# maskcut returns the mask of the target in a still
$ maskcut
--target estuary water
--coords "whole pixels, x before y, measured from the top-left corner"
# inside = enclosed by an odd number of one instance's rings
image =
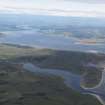
[[[56,35],[49,35],[33,30],[29,30],[31,31],[9,31],[5,32],[4,37],[2,34],[0,38],[0,43],[4,43],[13,44],[29,46],[33,47],[48,48],[61,50],[78,51],[86,52],[99,53],[105,53],[105,39],[92,39],[94,38],[88,39],[80,39],[76,37],[72,36]]]

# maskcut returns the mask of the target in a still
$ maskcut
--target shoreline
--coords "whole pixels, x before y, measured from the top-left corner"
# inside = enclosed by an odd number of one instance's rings
[[[85,94],[89,94],[95,97],[104,105],[104,103],[102,102],[104,102],[100,97],[98,94],[95,94],[91,93],[91,91],[88,93],[87,91],[89,91],[88,88],[85,88],[81,87],[80,82],[80,80],[79,80],[81,77],[79,75],[71,74],[70,72],[64,71],[62,75],[62,70],[57,70],[49,69],[45,70],[47,69],[42,69],[30,63],[27,63],[23,64],[23,67],[24,69],[34,73],[38,73],[45,74],[45,73],[49,75],[54,75],[59,77],[59,76],[63,78],[64,80],[65,85],[69,87],[70,88],[74,89],[76,91],[80,91],[82,95],[82,90],[84,95]],[[75,83],[76,81],[76,85],[75,85]],[[95,89],[93,88],[92,88],[90,89]],[[79,76],[79,78],[77,77]],[[75,86],[76,86],[77,86],[76,88]],[[86,93],[84,92],[86,91]],[[78,80],[78,83],[77,81]],[[74,86],[73,85],[74,83]]]

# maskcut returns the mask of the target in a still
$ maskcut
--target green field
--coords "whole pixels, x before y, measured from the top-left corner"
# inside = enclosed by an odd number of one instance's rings
[[[57,77],[46,77],[42,75],[39,75],[33,74],[29,72],[24,71],[21,67],[21,65],[8,63],[3,62],[1,63],[0,64],[0,105],[101,105],[95,98],[89,95],[82,95],[79,93],[65,86],[62,79]]]
[[[91,62],[97,64],[105,60],[104,56],[105,56],[104,54],[96,54],[76,52],[49,50],[51,49],[42,49],[36,48],[26,47],[11,45],[5,45],[1,44],[0,47],[0,105],[101,105],[96,98],[92,97],[94,96],[80,94],[80,93],[73,90],[65,86],[65,85],[62,78],[54,77],[46,77],[42,75],[37,75],[30,72],[25,71],[18,63],[23,62],[30,62],[42,68],[51,68],[58,69],[67,70],[71,72],[79,74],[82,74],[88,69],[82,65],[89,63],[87,62]],[[16,64],[13,63],[15,62]]]
[[[40,67],[45,68],[50,68],[59,69],[68,70],[75,73],[79,73],[79,74],[84,72],[86,68],[84,65],[86,65],[86,64],[91,62],[92,63],[97,64],[101,62],[105,61],[105,56],[104,54],[100,54],[84,53],[80,52],[66,51],[61,51],[46,49],[42,49],[36,48],[26,47],[11,45],[5,45],[1,44],[0,47],[0,59],[3,60],[9,60],[9,61],[11,60],[15,62],[30,62],[35,64]]]

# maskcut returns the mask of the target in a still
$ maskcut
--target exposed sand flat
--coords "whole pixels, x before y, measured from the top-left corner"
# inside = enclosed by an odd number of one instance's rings
[[[78,40],[77,43],[78,44],[91,45],[100,45],[104,43],[105,41],[102,39],[81,39],[83,40]]]

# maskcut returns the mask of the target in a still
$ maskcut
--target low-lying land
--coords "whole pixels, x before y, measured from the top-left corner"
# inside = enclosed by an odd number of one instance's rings
[[[41,49],[37,48],[25,47],[13,45],[1,44],[0,47],[0,105],[100,105],[100,103],[93,97],[89,95],[83,95],[65,86],[62,79],[57,77],[46,77],[42,75],[38,75],[28,72],[24,70],[23,69],[19,63],[22,62],[29,62],[34,64],[42,68],[49,68],[67,70],[74,73],[80,74],[84,74],[84,73],[87,69],[84,65],[88,63],[89,62],[96,64],[105,61],[105,55],[103,54],[97,54],[87,53],[68,51],[59,51],[47,49]],[[99,76],[97,80],[97,81],[100,80],[101,76]]]
[[[88,69],[83,65],[89,64],[87,63],[92,63],[97,65],[99,63],[105,61],[105,55],[103,54],[84,53],[82,52],[65,51],[60,51],[48,49],[44,49],[36,48],[26,47],[25,45],[25,47],[13,45],[14,46],[1,44],[0,47],[0,56],[1,60],[7,60],[15,62],[30,62],[37,65],[38,66],[42,68],[48,68],[59,69],[68,70],[75,73],[80,73],[78,74],[84,73],[85,69]]]
[[[51,77],[46,77],[42,75],[37,75],[26,71],[22,69],[21,65],[17,64],[13,64],[5,62],[1,62],[3,63],[0,63],[0,105],[101,105],[95,98],[89,95],[82,95],[79,93],[65,86],[62,79],[58,77],[49,76]]]
[[[98,68],[92,67],[87,67],[87,71],[86,69],[85,71],[82,77],[83,77],[81,80],[81,86],[88,88],[91,88],[97,86],[100,82],[102,78],[102,68],[96,69]]]

